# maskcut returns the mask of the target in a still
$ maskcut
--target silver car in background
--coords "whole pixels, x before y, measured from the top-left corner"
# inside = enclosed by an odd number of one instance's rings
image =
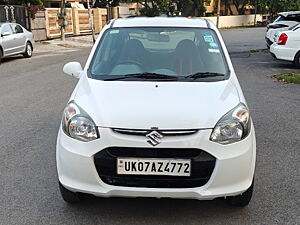
[[[0,60],[5,57],[18,54],[23,54],[24,57],[30,58],[32,55],[34,43],[34,41],[32,33],[28,31],[23,27],[19,24],[13,23],[0,23]]]

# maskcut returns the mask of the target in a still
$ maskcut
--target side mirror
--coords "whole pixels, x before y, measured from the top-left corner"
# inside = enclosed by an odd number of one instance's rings
[[[8,36],[11,34],[9,31],[5,31],[7,32],[3,32],[1,35],[1,37]]]
[[[63,72],[74,77],[79,79],[80,77],[80,75],[83,70],[81,64],[78,62],[70,62],[66,64],[65,64],[63,68]]]

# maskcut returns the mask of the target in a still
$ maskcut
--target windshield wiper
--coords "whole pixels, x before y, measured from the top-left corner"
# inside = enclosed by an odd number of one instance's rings
[[[184,77],[187,78],[196,79],[200,78],[215,77],[221,76],[223,77],[226,75],[221,73],[207,72],[200,72],[193,74],[192,74]]]
[[[128,74],[116,77],[115,77],[104,79],[105,81],[122,80],[122,79],[135,78],[153,79],[173,80],[177,80],[178,78],[177,76],[173,76],[164,74],[152,73],[144,72],[146,73],[142,73]]]

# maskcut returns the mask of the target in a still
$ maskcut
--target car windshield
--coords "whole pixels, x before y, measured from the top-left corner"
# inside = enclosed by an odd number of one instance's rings
[[[224,80],[228,72],[228,68],[218,39],[215,32],[211,29],[191,28],[139,27],[134,28],[116,28],[108,29],[103,35],[94,55],[88,71],[91,78],[96,79],[108,80],[117,79],[131,80],[142,79],[151,79],[162,80],[166,79],[179,80],[187,79],[194,80]]]

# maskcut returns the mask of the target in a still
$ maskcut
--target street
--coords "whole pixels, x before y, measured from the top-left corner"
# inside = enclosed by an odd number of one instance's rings
[[[78,79],[63,74],[62,68],[65,63],[71,61],[80,61],[83,66],[91,48],[87,47],[65,51],[52,51],[49,55],[39,52],[30,59],[26,59],[16,56],[5,60],[0,66],[0,104],[1,108],[0,155],[0,224],[6,225],[19,224],[69,224],[73,225],[80,224],[123,225],[130,224],[144,225],[173,224],[255,224],[259,225],[280,224],[290,225],[300,224],[300,181],[299,177],[300,145],[300,90],[299,85],[274,82],[268,75],[281,72],[287,72],[296,70],[291,63],[275,61],[268,52],[248,53],[244,50],[265,48],[264,40],[256,46],[246,46],[242,44],[240,38],[233,39],[234,34],[227,30],[222,32],[230,52],[233,52],[232,59],[241,85],[251,111],[256,130],[257,148],[257,159],[254,194],[250,205],[243,209],[235,208],[226,204],[223,200],[203,201],[192,200],[129,198],[91,198],[79,204],[69,205],[64,202],[59,193],[55,157],[55,148],[57,132],[60,124],[62,112]]]

